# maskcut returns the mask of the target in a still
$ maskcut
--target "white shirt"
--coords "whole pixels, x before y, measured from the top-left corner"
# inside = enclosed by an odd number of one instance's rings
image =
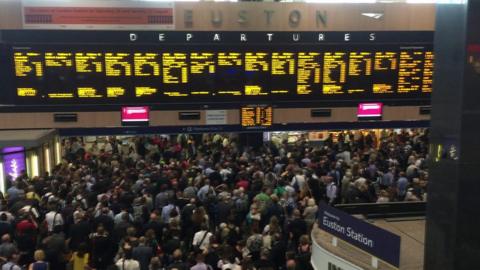
[[[218,268],[221,268],[223,270],[229,269],[234,270],[239,270],[243,269],[237,264],[233,263],[224,263],[221,261],[219,261],[218,264]]]
[[[291,182],[291,186],[294,186],[295,182],[298,184],[299,190],[303,190],[306,183],[306,181],[304,175],[303,175],[298,174],[293,177]]]
[[[330,203],[334,203],[333,202],[337,196],[337,188],[333,182],[332,182],[328,184],[326,188],[326,195],[329,200]]]
[[[210,238],[211,238],[213,234],[204,230],[202,230],[195,233],[192,243],[193,246],[196,246],[200,244],[200,242],[202,242],[200,246],[198,247],[202,250],[207,250],[210,244]],[[205,233],[207,233],[206,237],[205,234]],[[203,243],[202,241],[203,238]]]
[[[58,213],[54,211],[51,211],[47,213],[45,217],[45,221],[47,222],[48,230],[50,232],[52,232],[54,227],[59,225],[63,225],[64,223],[63,219],[60,213]]]
[[[140,270],[140,265],[138,261],[131,259],[121,259],[116,262],[116,266],[117,266],[119,270]]]

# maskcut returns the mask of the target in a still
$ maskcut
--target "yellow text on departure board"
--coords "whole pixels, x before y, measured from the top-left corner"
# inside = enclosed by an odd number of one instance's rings
[[[134,56],[134,72],[135,76],[159,76],[160,74],[160,65],[158,57],[159,57],[159,54],[155,53],[135,53]]]
[[[201,53],[192,52],[190,55],[190,70],[191,74],[202,74],[207,73],[211,74],[215,73],[216,70],[215,65],[214,53],[205,52]]]
[[[129,59],[130,55],[129,53],[105,53],[105,67],[106,75],[109,77],[127,76],[131,76],[132,74],[132,69],[131,60]]]
[[[272,75],[294,75],[295,73],[295,55],[294,53],[286,52],[273,52],[271,58],[271,71]]]
[[[324,55],[324,64],[323,83],[328,84],[345,83],[346,79],[346,52],[326,52]]]
[[[114,98],[118,97],[126,95],[125,94],[125,88],[121,87],[107,87],[107,97],[110,98]]]
[[[398,87],[397,92],[402,93],[415,92],[421,90],[422,80],[422,67],[424,55],[423,51],[401,51],[400,54],[400,60],[398,74]]]
[[[41,54],[37,52],[15,52],[14,55],[15,73],[17,77],[26,77],[32,74],[37,77],[42,77],[44,74],[43,61],[41,58]]]
[[[77,90],[78,96],[81,98],[95,98],[102,97],[102,95],[98,93],[96,89],[92,87],[79,87]]]
[[[77,52],[79,53],[75,53],[75,60],[76,72],[81,73],[90,73],[94,72],[98,73],[102,73],[104,69],[103,68],[103,61],[104,61],[102,53],[94,52]]]
[[[135,93],[136,97],[150,96],[156,94],[158,90],[156,88],[150,87],[136,87],[135,89]]]
[[[72,56],[74,55],[70,52],[46,52],[45,55],[45,66],[46,68],[53,67],[72,67],[73,65],[73,61]]]
[[[268,71],[269,69],[269,62],[268,64],[267,58],[268,54],[265,52],[246,52],[245,55],[245,71]]]
[[[396,70],[398,61],[397,58],[397,53],[395,52],[385,51],[387,52],[375,52],[374,69],[376,71]]]
[[[34,88],[26,87],[28,88],[17,88],[17,95],[20,97],[32,97],[36,96],[38,91]]]
[[[250,107],[243,107],[241,110],[241,125],[244,127],[267,127],[272,126],[273,122],[273,108],[270,106],[254,106]]]
[[[423,75],[422,88],[422,92],[427,93],[433,92],[432,91],[433,76],[434,62],[434,56],[433,52],[429,51],[430,52],[425,52],[424,60]]]
[[[243,62],[242,59],[242,55],[241,53],[231,52],[219,52],[218,55],[218,62],[217,62],[219,66],[241,66]]]
[[[350,52],[349,57],[349,62],[348,75],[353,76],[368,76],[372,75],[372,53],[370,52]]]
[[[298,52],[297,69],[297,94],[309,94],[312,92],[312,88],[314,84],[320,84],[321,78],[321,67],[320,63],[321,59],[321,54],[318,52]]]
[[[162,59],[163,61],[163,82],[167,84],[171,84],[188,83],[188,74],[187,53],[163,53]]]

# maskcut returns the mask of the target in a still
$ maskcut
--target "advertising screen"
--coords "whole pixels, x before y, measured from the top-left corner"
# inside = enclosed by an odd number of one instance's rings
[[[2,149],[3,157],[4,174],[10,176],[14,180],[21,175],[22,171],[26,169],[25,155],[25,151],[24,147],[7,147]]]

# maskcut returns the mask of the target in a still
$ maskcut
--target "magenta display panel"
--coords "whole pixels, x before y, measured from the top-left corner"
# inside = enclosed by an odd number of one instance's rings
[[[142,107],[123,107],[122,110],[122,122],[148,122],[149,120],[149,107],[145,106],[140,106]]]
[[[360,118],[371,117],[382,117],[383,105],[382,103],[360,103],[358,106],[357,116]]]

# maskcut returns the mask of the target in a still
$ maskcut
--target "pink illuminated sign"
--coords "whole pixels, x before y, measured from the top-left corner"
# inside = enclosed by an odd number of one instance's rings
[[[122,110],[122,122],[148,122],[149,120],[149,107],[143,106],[141,107],[123,107]]]
[[[360,117],[381,117],[382,115],[383,104],[381,103],[360,103],[358,106],[357,116]]]

